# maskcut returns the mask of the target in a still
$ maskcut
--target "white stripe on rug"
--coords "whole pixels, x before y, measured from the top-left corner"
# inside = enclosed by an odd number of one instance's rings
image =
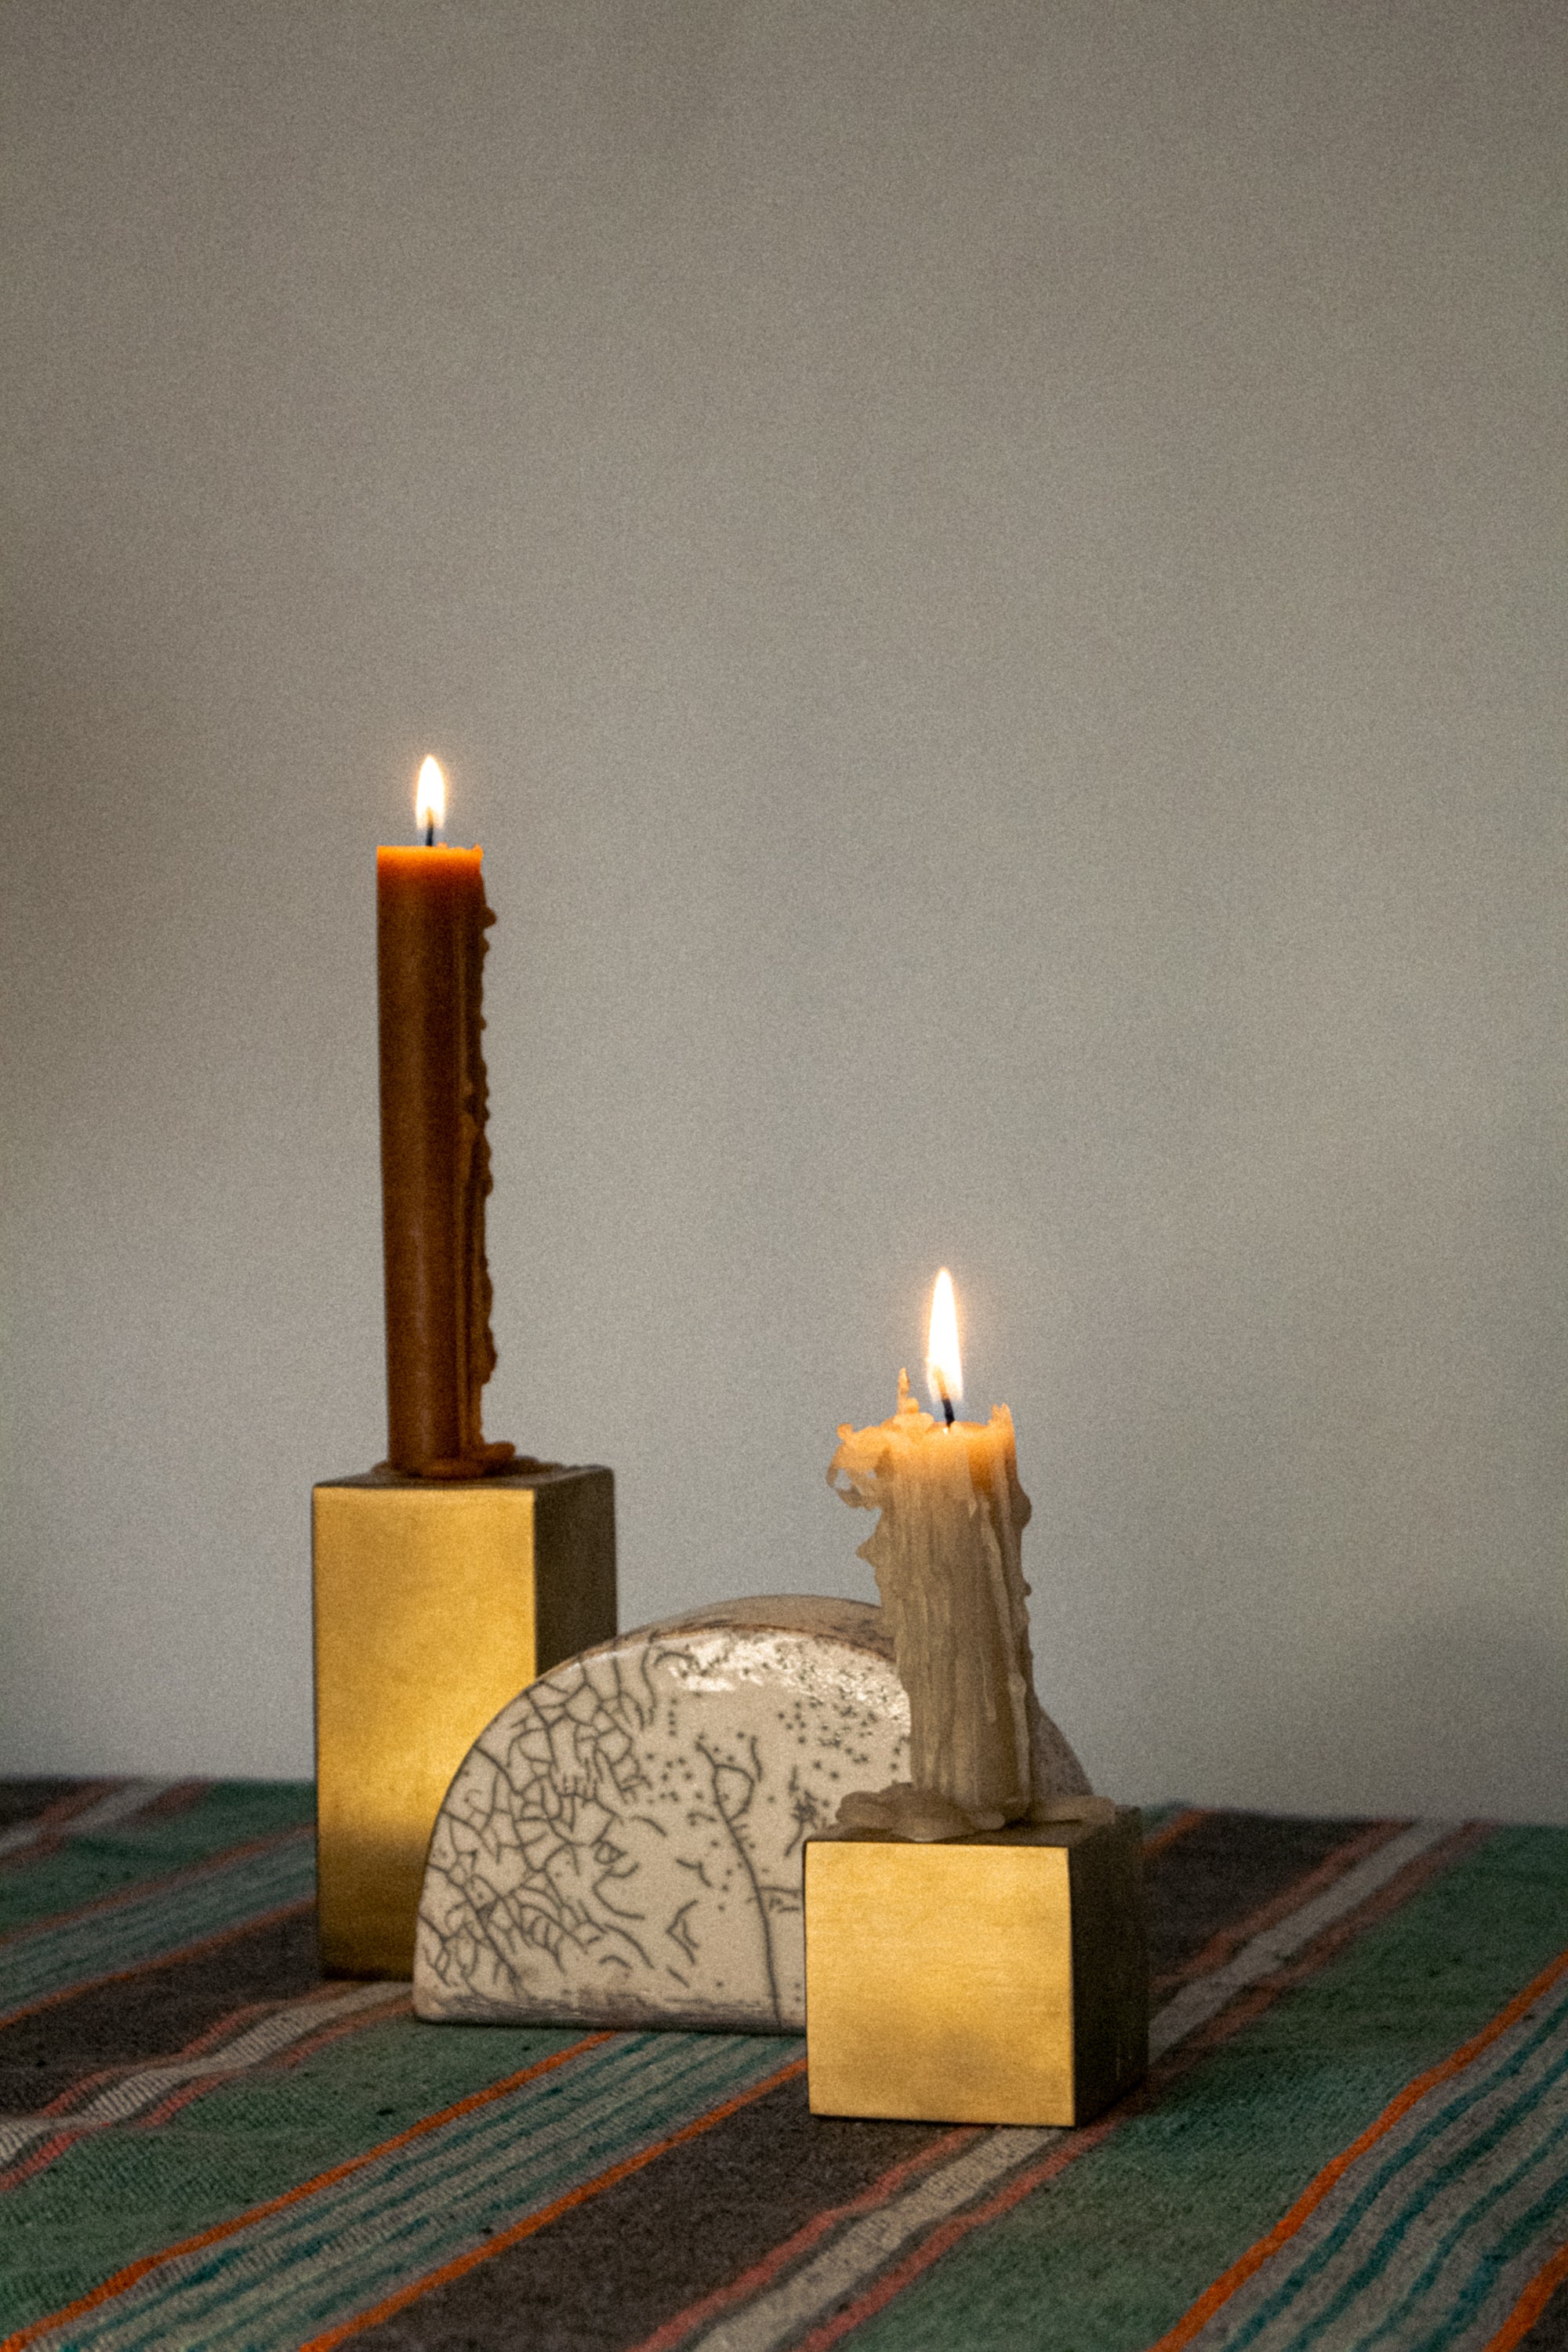
[[[1064,2136],[1061,2127],[999,2127],[888,2206],[855,2223],[829,2248],[774,2290],[696,2339],[701,2352],[768,2352],[790,2340],[828,2307],[884,2266],[909,2241],[984,2193],[1042,2148]]]
[[[0,1858],[22,1852],[31,1845],[93,1834],[120,1824],[178,1783],[171,1780],[132,1780],[111,1790],[79,1812],[51,1821],[36,1819],[19,1823],[0,1833]]]
[[[1250,2352],[1282,2352],[1328,2330],[1335,2341],[1436,2342],[1458,2347],[1488,2342],[1518,2297],[1508,2280],[1515,2269],[1531,2277],[1552,2242],[1549,2221],[1517,2257],[1488,2277],[1489,2257],[1550,2186],[1568,2128],[1568,1990],[1559,1980],[1463,2070],[1443,2078],[1348,2168],[1295,2234],[1239,2288],[1193,2340],[1194,2352],[1212,2352],[1245,2335]]]
[[[692,2352],[773,2352],[830,2308],[852,2295],[909,2243],[968,2204],[1064,2133],[1061,2126],[1029,2130],[1006,2127],[967,2149],[876,2214],[858,2223],[779,2286],[692,2340]],[[1356,1909],[1413,1862],[1456,1832],[1452,1822],[1414,1823],[1327,1888],[1252,1938],[1224,1966],[1186,1984],[1157,2014],[1151,2026],[1151,2059],[1163,2055],[1330,1927]]]
[[[126,1895],[67,1915],[60,1921],[16,1930],[0,1941],[0,2021],[42,1999],[79,1989],[132,1967],[174,1958],[189,1945],[314,1895],[315,1850],[313,1831],[302,1825],[233,1859],[219,1854]]]
[[[277,2055],[327,2023],[409,1997],[407,1983],[384,1982],[354,1987],[331,1998],[306,1997],[250,2024],[233,2039],[198,2055],[132,2068],[79,2108],[61,2114],[0,2116],[0,2168],[9,2163],[28,2146],[60,2134],[111,2126],[144,2111],[182,2084],[212,2076],[234,2075]]]
[[[1323,1892],[1251,1939],[1227,1964],[1185,1985],[1156,2016],[1151,2026],[1151,2061],[1156,2060],[1225,2008],[1237,1994],[1257,1984],[1326,1929],[1379,1891],[1410,1864],[1457,1831],[1454,1822],[1417,1822],[1361,1862]]]
[[[39,2333],[35,2352],[166,2352],[170,2345],[200,2345],[205,2352],[264,2344],[295,2344],[374,2304],[489,2233],[557,2197],[776,2071],[793,2044],[770,2038],[661,2032],[598,2042],[568,2063],[388,2147],[284,2206],[253,2218],[229,2235],[158,2261],[112,2298]]]

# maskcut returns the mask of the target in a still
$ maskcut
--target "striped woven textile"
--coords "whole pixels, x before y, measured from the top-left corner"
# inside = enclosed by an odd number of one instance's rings
[[[1156,1980],[1153,2074],[1145,2088],[1087,2129],[980,2129],[810,2117],[801,2042],[774,2037],[421,2026],[402,1986],[321,1980],[313,1948],[311,1793],[308,1786],[144,1782],[0,1785],[0,2351],[198,2352],[360,2344],[381,2352],[1121,2352],[1246,2347],[1263,2352],[1568,2351],[1568,1830],[1402,1822],[1323,1822],[1160,1808],[1144,1822]]]

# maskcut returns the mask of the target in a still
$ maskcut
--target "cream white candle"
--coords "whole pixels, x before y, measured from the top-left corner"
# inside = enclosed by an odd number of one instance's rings
[[[1013,1415],[999,1404],[985,1424],[951,1417],[963,1390],[951,1279],[943,1269],[933,1302],[927,1373],[944,1419],[922,1411],[900,1371],[897,1411],[889,1421],[859,1431],[842,1424],[827,1479],[847,1504],[880,1514],[859,1555],[873,1567],[910,1711],[910,1783],[846,1797],[838,1816],[841,1825],[933,1840],[1049,1816],[1086,1787],[1074,1759],[1043,1717],[1035,1695],[1019,1538],[1032,1507],[1018,1480]]]

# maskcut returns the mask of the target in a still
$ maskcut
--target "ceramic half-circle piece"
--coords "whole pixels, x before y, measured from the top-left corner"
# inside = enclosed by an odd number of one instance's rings
[[[455,1778],[435,1825],[421,1901],[414,1981],[415,2011],[426,2019],[798,2032],[804,2027],[803,1842],[830,1824],[846,1792],[884,1787],[908,1771],[909,1708],[878,1608],[852,1601],[789,1595],[726,1603],[619,1636],[554,1668],[509,1704],[478,1738]],[[1065,1739],[1045,1723],[1061,1790],[1089,1786]]]

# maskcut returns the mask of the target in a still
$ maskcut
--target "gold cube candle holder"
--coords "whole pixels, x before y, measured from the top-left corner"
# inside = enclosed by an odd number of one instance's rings
[[[312,1496],[319,1913],[321,1965],[327,1973],[400,1978],[412,1974],[416,1917],[429,1838],[447,1790],[473,1741],[502,1706],[545,1670],[616,1632],[613,1474],[603,1467],[542,1466],[473,1481],[432,1481],[382,1469],[315,1486]]]
[[[1049,1822],[931,1843],[842,1832],[808,1841],[804,1857],[808,2102],[816,2114],[963,2123],[1073,2126],[1087,2122],[1138,2083],[1148,2070],[1149,1982],[1139,1819],[1134,1808],[1118,1808],[1113,1820]]]

